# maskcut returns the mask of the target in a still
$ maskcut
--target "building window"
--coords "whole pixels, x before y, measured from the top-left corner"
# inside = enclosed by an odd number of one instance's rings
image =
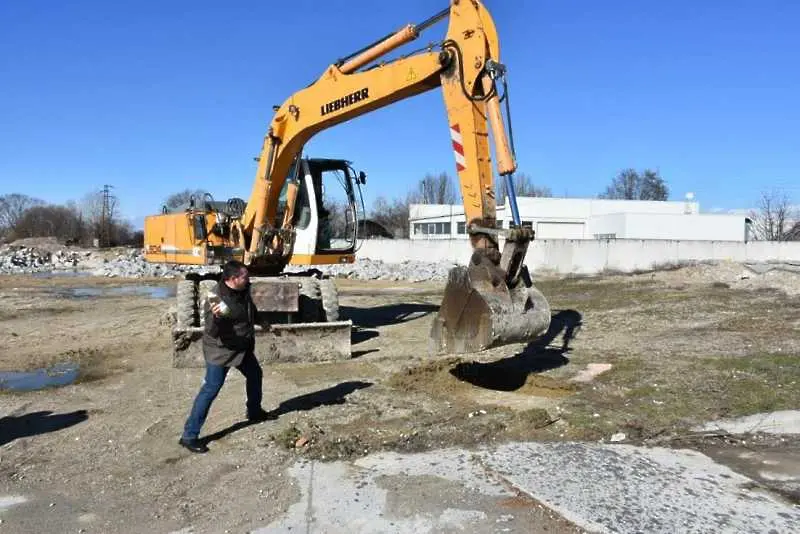
[[[616,239],[616,234],[614,233],[608,233],[604,234],[594,234],[595,239],[600,240],[605,240]]]
[[[429,223],[414,223],[414,235],[450,235],[451,231],[451,222],[431,222]]]
[[[457,222],[457,233],[462,235],[467,233],[466,232],[466,223],[464,222]]]

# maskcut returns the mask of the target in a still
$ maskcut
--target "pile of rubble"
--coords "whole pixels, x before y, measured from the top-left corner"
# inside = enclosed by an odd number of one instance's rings
[[[177,266],[169,266],[147,263],[144,259],[141,249],[123,249],[115,251],[101,251],[54,245],[53,243],[44,243],[37,245],[29,245],[16,242],[11,244],[0,246],[0,274],[67,273],[80,273],[95,276],[132,278],[155,277],[174,277],[190,270],[199,270],[195,267]]]
[[[7,245],[0,248],[0,273],[7,274],[17,274],[53,271],[74,270],[88,253],[83,253],[76,251],[59,250],[52,252],[32,247]]]
[[[334,277],[363,280],[390,280],[418,282],[429,281],[446,281],[450,270],[457,264],[450,262],[425,262],[408,260],[401,263],[388,263],[378,260],[372,260],[368,258],[357,258],[356,262],[351,264],[320,266],[320,270]],[[297,271],[304,270],[304,268],[291,267],[289,270]]]
[[[800,295],[800,262],[741,263],[729,261],[719,262],[700,262],[675,269],[665,269],[650,273],[634,275],[635,278],[646,278],[659,280],[673,286],[679,286],[691,284],[712,285],[737,289],[754,290],[776,289],[791,296]]]
[[[114,255],[96,253],[89,256],[80,266],[82,270],[89,271],[92,276],[107,277],[136,278],[147,278],[160,277],[167,278],[182,277],[184,273],[204,270],[198,267],[179,265],[169,265],[146,262],[142,249],[130,249],[119,252]]]
[[[140,278],[178,278],[189,272],[202,272],[210,269],[196,266],[168,265],[146,262],[141,249],[90,250],[55,245],[51,243],[41,243],[37,246],[16,242],[9,245],[0,246],[0,274],[19,274],[72,272],[101,277]],[[440,281],[446,280],[450,269],[455,265],[450,262],[432,262],[408,261],[396,264],[385,263],[381,261],[360,258],[353,264],[320,266],[320,270],[334,277],[367,280]],[[306,271],[307,267],[289,267],[289,271]]]

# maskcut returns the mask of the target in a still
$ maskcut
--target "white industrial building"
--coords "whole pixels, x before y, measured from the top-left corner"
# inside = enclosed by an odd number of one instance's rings
[[[518,197],[517,201],[522,224],[533,228],[537,239],[660,239],[667,240],[748,241],[750,219],[743,215],[719,214],[700,214],[698,203],[689,194],[686,201],[650,201],[562,198]],[[446,205],[412,204],[409,211],[410,239],[440,239],[467,238],[463,205]],[[498,227],[509,228],[512,218],[508,200],[497,208]]]

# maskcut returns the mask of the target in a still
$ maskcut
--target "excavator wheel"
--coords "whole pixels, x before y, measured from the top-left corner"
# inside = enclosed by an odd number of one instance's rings
[[[210,290],[213,290],[217,285],[216,280],[210,279],[202,280],[198,283],[197,309],[199,326],[204,327],[205,325],[205,320],[207,301],[207,296]]]
[[[333,279],[327,278],[319,279],[319,284],[321,299],[321,305],[325,316],[324,320],[328,322],[339,321],[339,312],[338,291]]]
[[[318,278],[305,276],[300,278],[300,294],[299,311],[300,321],[304,323],[313,323],[325,320],[320,316],[322,311],[320,302],[321,298],[320,284]]]
[[[177,303],[176,310],[176,327],[183,329],[196,326],[196,313],[197,295],[195,282],[192,280],[182,280],[177,283],[176,296]]]

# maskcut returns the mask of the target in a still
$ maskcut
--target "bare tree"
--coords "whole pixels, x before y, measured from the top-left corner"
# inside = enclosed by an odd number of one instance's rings
[[[518,197],[552,197],[552,193],[549,188],[541,186],[536,186],[530,176],[524,173],[519,173],[514,176],[514,189]],[[499,177],[496,181],[496,200],[498,204],[503,204],[507,195],[507,185],[504,177]]]
[[[758,210],[750,213],[750,217],[753,222],[753,237],[758,240],[773,241],[779,241],[786,240],[789,235],[792,216],[790,200],[784,192],[778,191],[762,192]]]
[[[98,237],[113,224],[117,215],[117,209],[118,201],[116,197],[112,196],[108,198],[108,205],[104,204],[103,191],[97,191],[85,195],[80,203],[80,212],[82,217],[86,224],[90,234],[94,237]],[[106,224],[106,228],[102,227]]]
[[[605,193],[601,194],[601,198],[612,199],[618,199],[631,200],[639,198],[641,185],[638,174],[634,169],[625,169],[618,174],[607,187]]]
[[[409,238],[409,204],[454,204],[460,202],[460,193],[452,177],[446,173],[439,173],[438,175],[426,174],[404,198],[398,197],[390,200],[382,196],[375,200],[370,214],[370,218],[381,225],[398,238]]]
[[[120,207],[119,198],[110,194],[104,201],[104,191],[100,190],[84,196],[78,205],[78,211],[85,227],[85,241],[90,244],[93,238],[99,238],[102,246],[114,246],[130,244],[136,241],[135,232],[130,222],[122,220],[119,213]]]
[[[419,204],[453,204],[459,201],[460,195],[455,185],[453,178],[447,173],[440,173],[437,175],[427,174],[418,182],[417,187],[409,196],[409,202]]]
[[[383,197],[378,197],[375,201],[369,217],[384,227],[398,238],[409,238],[409,203],[410,197],[404,200],[397,198],[390,201]]]
[[[339,200],[331,199],[326,202],[324,208],[327,212],[327,215],[332,239],[340,239],[348,237],[348,232],[352,227],[352,216],[349,216],[347,212],[350,208],[348,203],[343,200]]]
[[[668,188],[662,177],[655,171],[646,168],[641,175],[641,188],[640,199],[645,200],[667,201],[669,194]]]
[[[23,194],[15,193],[0,196],[0,237],[9,234],[14,228],[27,210],[32,207],[44,205],[44,201]]]
[[[54,237],[63,241],[79,241],[82,237],[84,230],[79,213],[69,207],[56,205],[35,206],[27,209],[15,225],[13,229],[14,238],[39,237]]]
[[[658,172],[646,168],[640,175],[636,170],[629,168],[623,170],[613,179],[611,184],[607,186],[606,191],[599,196],[606,199],[643,200],[667,201],[669,190],[665,182]]]
[[[800,241],[800,221],[796,221],[790,230],[785,234],[784,239],[786,241]]]
[[[185,190],[171,194],[166,199],[164,203],[167,209],[172,210],[188,204],[192,198],[199,203],[208,192],[201,189],[185,189]]]

